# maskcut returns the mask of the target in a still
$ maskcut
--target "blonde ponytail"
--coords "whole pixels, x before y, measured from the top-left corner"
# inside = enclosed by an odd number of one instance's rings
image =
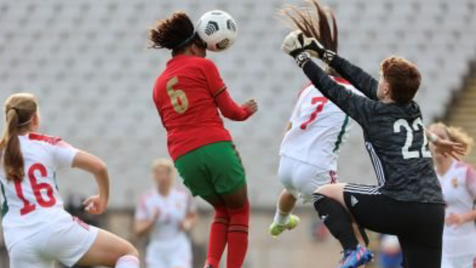
[[[28,129],[33,117],[37,111],[37,100],[32,94],[20,93],[19,94],[15,94],[9,97],[5,103],[6,123],[6,128],[3,133],[0,143],[0,150],[3,154],[3,166],[8,180],[22,180],[24,176],[24,160],[21,151],[20,143],[18,135],[19,135],[21,131]]]

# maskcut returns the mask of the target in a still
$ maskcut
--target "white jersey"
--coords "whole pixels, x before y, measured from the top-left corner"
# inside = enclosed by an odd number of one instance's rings
[[[281,145],[280,155],[290,157],[321,168],[325,171],[336,171],[337,167],[338,153],[341,146],[347,137],[347,133],[351,126],[351,119],[336,105],[325,97],[311,84],[304,88],[301,92],[290,119],[291,127],[286,133]],[[354,87],[344,80],[340,78],[334,78],[334,80],[348,89],[360,94]]]
[[[155,225],[151,231],[150,238],[151,244],[155,242],[170,242],[169,239],[183,239],[186,235],[181,229],[181,223],[189,213],[194,212],[196,208],[189,193],[184,190],[173,187],[168,195],[164,196],[158,193],[158,191],[154,189],[149,191],[141,197],[136,209],[135,218],[137,220],[152,220],[157,210],[159,215]]]
[[[443,195],[447,205],[445,213],[447,218],[451,213],[467,213],[473,210],[474,202],[476,199],[476,173],[474,169],[465,163],[454,161],[449,170],[442,176],[437,175],[442,187]],[[450,226],[445,225],[443,239],[443,255],[447,257],[456,257],[476,254],[476,226],[474,222],[468,222],[458,227],[454,225]]]
[[[24,171],[25,175],[22,181],[8,181],[3,166],[0,169],[0,181],[4,202],[2,210],[3,217],[2,222],[5,240],[7,247],[10,248],[17,242],[35,234],[46,228],[56,221],[60,221],[67,218],[71,220],[71,215],[63,209],[63,202],[59,194],[56,182],[56,173],[58,169],[65,167],[71,167],[77,150],[66,143],[57,138],[35,133],[31,133],[19,137],[24,163]]]

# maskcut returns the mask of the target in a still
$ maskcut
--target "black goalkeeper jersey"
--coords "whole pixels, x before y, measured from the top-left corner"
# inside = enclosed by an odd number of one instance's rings
[[[345,79],[363,93],[366,97],[360,96],[336,83],[313,62],[309,60],[303,67],[305,73],[315,86],[324,95],[362,126],[365,140],[365,144],[373,164],[381,193],[391,198],[402,201],[410,201],[426,203],[444,203],[441,188],[434,169],[427,139],[425,134],[421,111],[417,103],[413,101],[406,105],[400,105],[395,103],[387,104],[379,101],[377,97],[378,82],[367,73],[342,58],[335,56],[331,63],[332,67]]]

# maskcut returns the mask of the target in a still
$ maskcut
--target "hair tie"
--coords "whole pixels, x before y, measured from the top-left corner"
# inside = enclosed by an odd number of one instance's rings
[[[191,41],[192,41],[195,36],[196,33],[194,32],[193,31],[192,35],[182,42],[178,44],[178,45],[173,48],[173,50],[175,50],[183,46],[184,46]]]
[[[30,123],[33,119],[33,117],[30,118],[30,119],[23,123],[17,125],[17,127],[25,126],[26,125]]]

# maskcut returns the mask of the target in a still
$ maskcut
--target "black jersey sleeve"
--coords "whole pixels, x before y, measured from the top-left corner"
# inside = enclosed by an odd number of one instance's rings
[[[311,60],[310,60],[304,64],[303,69],[306,75],[320,92],[334,103],[343,111],[364,127],[368,125],[369,119],[373,113],[377,104],[377,102],[357,94],[337,83],[332,79],[316,64]]]
[[[335,70],[345,79],[349,82],[356,88],[369,98],[374,100],[378,100],[377,95],[378,81],[371,76],[360,68],[354,65],[348,61],[336,55],[330,64],[331,67]]]

